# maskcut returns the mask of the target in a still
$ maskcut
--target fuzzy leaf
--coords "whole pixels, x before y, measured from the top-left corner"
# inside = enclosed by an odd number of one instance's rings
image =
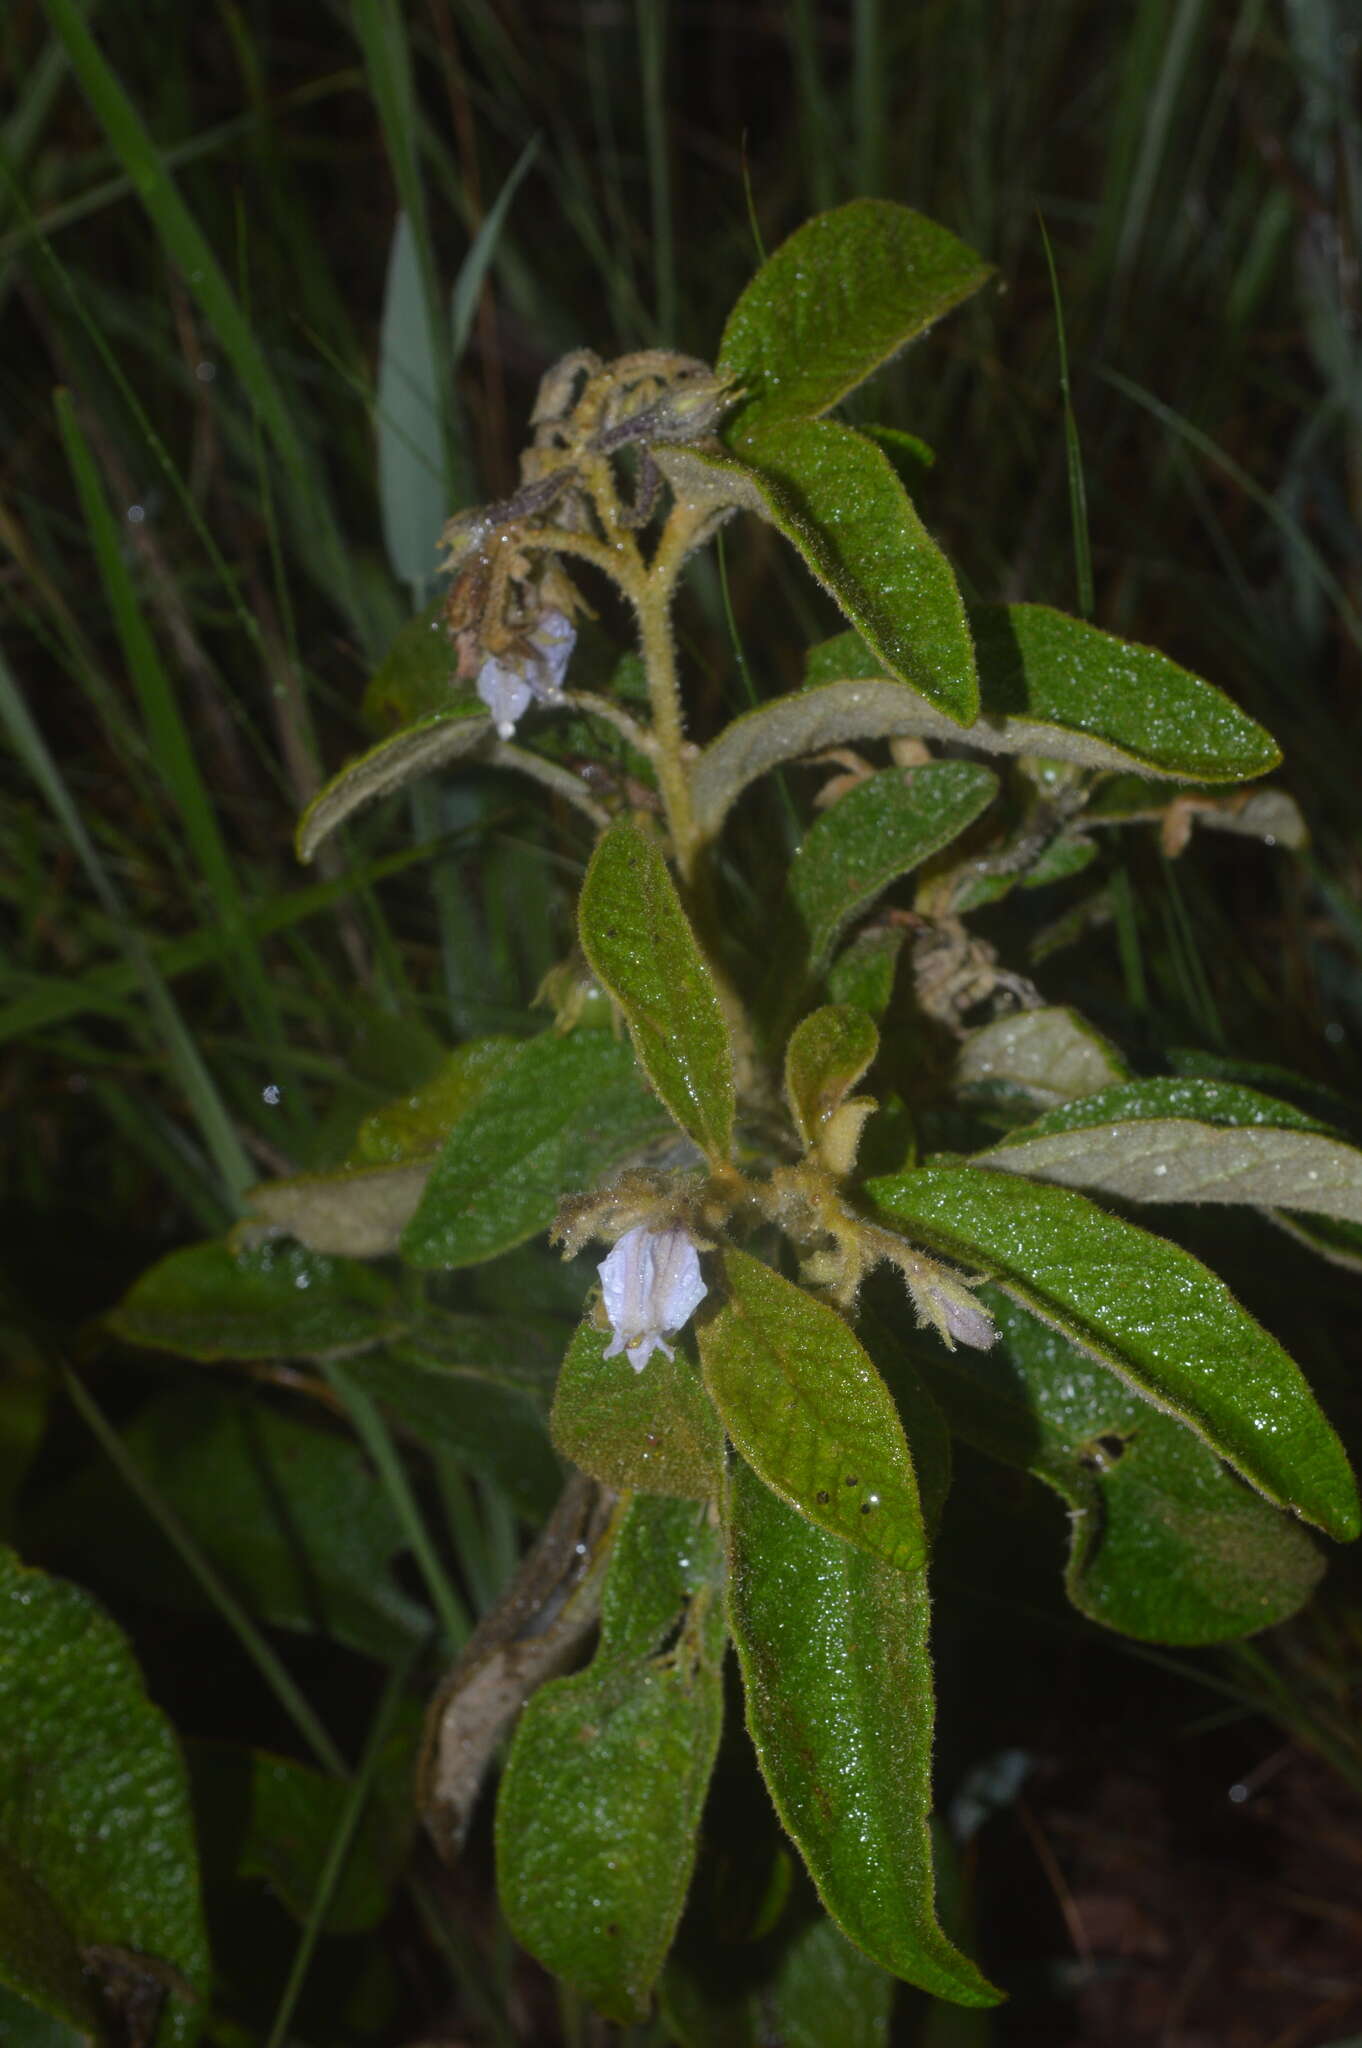
[[[697,1334],[705,1381],[726,1429],[744,1458],[781,1497],[820,1526],[906,1572],[921,1567],[926,1545],[917,1487],[908,1446],[894,1401],[850,1327],[836,1311],[746,1253],[727,1248],[722,1255],[728,1298],[718,1312],[699,1323]]]
[[[185,1770],[171,1726],[149,1700],[127,1641],[94,1600],[76,1586],[25,1568],[11,1551],[0,1549],[0,1856],[0,1983],[85,2036],[111,2037],[116,2007],[100,1995],[101,1977],[127,1990],[127,1973],[150,1996],[166,1989],[165,2009],[154,2036],[156,2048],[189,2048],[202,2031],[210,1968]]]
[[[1070,1509],[1070,1546],[1066,1577],[1069,1598],[1089,1618],[1143,1640],[1190,1645],[1233,1639],[1285,1620],[1307,1600],[1323,1572],[1323,1559],[1299,1523],[1277,1511],[1235,1477],[1190,1431],[1125,1388],[1114,1376],[994,1288],[980,1291],[1001,1340],[988,1354],[963,1349],[922,1361],[931,1387],[960,1435],[990,1456],[1032,1471],[1057,1492]]]
[[[408,1538],[359,1448],[347,1438],[200,1380],[157,1398],[123,1431],[127,1450],[250,1610],[275,1626],[325,1636],[387,1662],[424,1638],[431,1624],[427,1610],[403,1591],[389,1569]],[[102,1573],[173,1608],[197,1612],[205,1601],[201,1586],[102,1459],[80,1472],[46,1499],[34,1523],[51,1551],[78,1568],[93,1541]]]
[[[846,925],[865,913],[890,884],[951,842],[988,806],[997,792],[997,779],[989,769],[969,762],[947,762],[906,769],[893,768],[868,776],[813,822],[790,867],[788,892],[806,933],[811,972],[821,975]]]
[[[677,1122],[714,1161],[728,1157],[734,1116],[733,1060],[728,1030],[713,978],[692,932],[663,855],[654,842],[629,823],[619,823],[604,835],[590,864],[580,897],[579,924],[582,948],[594,972],[623,1008],[640,1064]]]
[[[670,1358],[658,1350],[641,1373],[634,1370],[624,1352],[609,1360],[603,1356],[608,1336],[584,1322],[574,1337],[563,1362],[551,1419],[552,1439],[562,1455],[607,1486],[620,1490],[706,1500],[717,1496],[723,1459],[723,1431],[709,1396],[683,1346]]]
[[[307,1173],[258,1184],[247,1193],[249,1215],[231,1242],[251,1246],[267,1233],[291,1236],[310,1252],[345,1260],[375,1259],[394,1252],[424,1193],[435,1161],[429,1156],[403,1165],[367,1167],[346,1165],[328,1172]]]
[[[840,422],[772,418],[764,407],[747,413],[733,452],[746,466],[764,515],[796,549],[877,658],[884,672],[908,685],[957,728],[971,725],[979,710],[979,689],[971,638],[963,604],[950,564],[927,530],[886,454],[865,436]]]
[[[973,1163],[1134,1201],[1244,1203],[1301,1210],[1362,1224],[1362,1152],[1294,1108],[1232,1084],[1165,1078],[1111,1089],[1055,1110],[973,1158]]]
[[[604,1032],[589,1030],[560,1035],[550,1032],[524,1042],[498,1070],[466,1115],[455,1124],[401,1240],[402,1255],[417,1266],[453,1268],[489,1259],[547,1228],[563,1195],[591,1188],[601,1176],[668,1131],[666,1119],[644,1088],[630,1049]]]
[[[979,713],[968,729],[968,745],[1005,755],[1034,755],[1096,769],[1178,780],[1194,775],[1210,783],[1264,773],[1280,759],[1275,742],[1217,689],[1151,649],[1132,645],[1044,606],[970,608],[979,690]],[[814,647],[808,659],[805,689],[760,706],[731,722],[694,765],[692,788],[697,822],[707,838],[717,834],[730,807],[750,782],[778,765],[852,741],[903,736],[957,742],[962,738],[954,711],[852,631]]]
[[[860,1007],[878,1026],[889,1008],[904,938],[902,928],[890,927],[869,930],[859,935],[837,956],[826,977],[828,993],[835,1004]]]
[[[1293,1361],[1208,1269],[1183,1249],[1107,1214],[1076,1192],[968,1166],[937,1166],[868,1183],[866,1191],[887,1217],[930,1248],[984,1273],[1035,1314],[1191,1429],[1260,1491],[1342,1540],[1359,1533],[1358,1492],[1343,1449]]]
[[[448,709],[433,714],[387,738],[346,764],[312,800],[299,821],[295,843],[299,861],[310,862],[328,837],[362,807],[392,793],[491,742],[494,728],[483,706],[471,711],[471,700],[464,698]]]
[[[1066,1007],[1044,1007],[1003,1016],[969,1034],[962,1046],[955,1071],[955,1089],[970,1098],[1051,1106],[1075,1098],[1089,1096],[1128,1080],[1129,1071],[1122,1057],[1078,1012]]]
[[[769,410],[810,417],[831,408],[918,334],[975,291],[991,274],[990,266],[943,228],[909,209],[876,199],[858,199],[806,221],[765,261],[732,308],[720,346],[718,367],[736,378],[746,394]]]
[[[382,1341],[401,1327],[405,1318],[392,1281],[364,1266],[315,1254],[298,1246],[269,1244],[235,1254],[215,1240],[172,1253],[147,1271],[106,1320],[111,1332],[128,1342],[202,1361],[338,1356]]]
[[[943,1998],[974,2006],[996,2004],[998,1994],[942,1933],[936,1922],[930,1833],[933,1702],[925,1575],[897,1570],[795,1513],[740,1460],[730,1468],[724,1515],[729,1557],[729,1616],[744,1682],[748,1727],[778,1813],[804,1858],[825,1905],[844,1933],[885,1969]]]
[[[394,637],[365,690],[361,709],[368,726],[380,731],[408,727],[437,713],[445,716],[465,689],[454,681],[456,658],[444,620],[445,598],[444,593],[405,622]],[[464,702],[471,713],[473,700],[468,694]],[[478,711],[486,713],[478,699]]]
[[[872,1063],[878,1051],[879,1033],[865,1011],[848,1005],[828,1005],[813,1012],[798,1024],[787,1045],[785,1060],[785,1094],[804,1144],[814,1145],[819,1134]]]
[[[503,1779],[496,1817],[498,1888],[513,1933],[545,1966],[581,1991],[606,2017],[625,2023],[642,2018],[679,1918],[694,1860],[700,1814],[715,1756],[722,1717],[723,1616],[717,1587],[718,1545],[702,1507],[639,1496],[626,1514],[606,1581],[600,1646],[587,1670],[540,1687],[521,1714]]]

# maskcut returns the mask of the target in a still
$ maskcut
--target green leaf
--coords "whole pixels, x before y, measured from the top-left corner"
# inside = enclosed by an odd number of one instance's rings
[[[747,395],[771,409],[804,416],[826,412],[911,340],[985,283],[992,268],[946,230],[910,209],[874,199],[859,199],[806,221],[762,266],[733,306],[721,342],[717,367],[738,379]]]
[[[1144,1640],[1189,1646],[1237,1638],[1286,1619],[1308,1598],[1323,1572],[1323,1559],[1303,1529],[1244,1485],[1189,1430],[1136,1395],[1051,1329],[992,1288],[980,1296],[999,1329],[1000,1341],[989,1353],[958,1351],[932,1358],[928,1380],[961,1435],[987,1454],[1035,1473],[1058,1493],[1070,1510],[1066,1588],[1077,1609],[1104,1625]]]
[[[547,1228],[564,1194],[588,1190],[605,1174],[669,1131],[670,1125],[645,1089],[630,1049],[604,1032],[589,1030],[561,1035],[549,1032],[527,1041],[496,1072],[469,1111],[455,1125],[429,1177],[424,1194],[401,1239],[402,1256],[420,1267],[459,1267],[489,1259]]]
[[[723,1616],[717,1588],[718,1544],[702,1507],[638,1497],[627,1511],[606,1582],[600,1647],[588,1670],[539,1688],[521,1715],[501,1788],[495,1824],[499,1891],[512,1932],[545,1966],[582,1992],[606,2017],[625,2023],[642,2018],[677,1923],[693,1865],[700,1814],[717,1747],[722,1715]]]
[[[892,768],[866,777],[813,822],[790,867],[789,895],[806,931],[811,972],[821,975],[846,925],[865,913],[891,883],[951,842],[990,804],[998,789],[997,777],[980,765],[957,760],[908,769]]]
[[[264,1881],[297,1921],[305,1924],[350,1795],[350,1786],[291,1759],[222,1742],[191,1743],[188,1759],[210,1890],[217,1856],[223,1874]],[[415,1825],[411,1783],[418,1728],[408,1723],[388,1739],[351,1845],[328,1906],[322,1930],[333,1936],[372,1931],[391,1911],[393,1892],[409,1853]]]
[[[363,806],[400,790],[412,782],[491,743],[495,729],[483,706],[471,711],[472,700],[462,696],[451,705],[390,736],[346,764],[312,800],[299,821],[295,843],[299,861],[311,862],[327,838]]]
[[[470,1472],[493,1477],[520,1511],[538,1522],[547,1518],[561,1489],[563,1475],[551,1448],[541,1405],[529,1387],[513,1383],[523,1369],[516,1362],[517,1348],[542,1346],[540,1334],[515,1324],[452,1316],[446,1325],[426,1325],[417,1336],[350,1362],[347,1376],[391,1412],[408,1435],[427,1449],[452,1453]],[[482,1360],[485,1344],[507,1361],[499,1372]],[[465,1333],[472,1324],[475,1340],[470,1344]]]
[[[705,1500],[717,1496],[722,1468],[723,1432],[709,1395],[681,1345],[672,1359],[657,1351],[644,1371],[636,1372],[622,1353],[611,1359],[603,1357],[608,1337],[585,1321],[577,1331],[563,1361],[551,1419],[552,1439],[562,1455],[604,1484],[619,1490]]]
[[[697,1326],[704,1377],[726,1430],[745,1459],[791,1505],[824,1528],[906,1572],[920,1568],[927,1548],[911,1457],[894,1402],[853,1331],[836,1311],[746,1253],[727,1248],[722,1255],[728,1294],[724,1306]]]
[[[1052,1327],[1186,1425],[1264,1494],[1343,1540],[1360,1529],[1356,1487],[1341,1445],[1292,1360],[1235,1300],[1222,1281],[1182,1249],[1106,1213],[1075,1192],[965,1165],[933,1167],[868,1183],[866,1192],[888,1217],[940,1253],[983,1272]]]
[[[733,1059],[727,1026],[713,978],[692,932],[660,849],[632,824],[619,823],[603,835],[590,864],[580,897],[579,925],[582,948],[594,973],[624,1009],[640,1064],[678,1123],[715,1162],[727,1157],[731,1146],[734,1111]]]
[[[877,657],[883,672],[908,685],[950,722],[952,731],[971,724],[979,710],[979,685],[965,609],[949,561],[928,532],[886,454],[857,430],[837,422],[773,418],[760,408],[748,415],[735,447],[765,515],[789,541]]]
[[[1039,756],[1106,771],[1133,771],[1146,777],[1224,781],[1265,773],[1281,758],[1273,740],[1214,687],[1151,649],[1133,645],[1043,606],[971,608],[979,694],[979,715],[969,727],[969,745],[1002,754]],[[912,737],[960,742],[959,719],[909,672],[894,682],[895,664],[856,633],[843,633],[810,651],[804,690],[760,706],[730,723],[702,754],[691,775],[696,821],[707,838],[717,833],[731,805],[752,780],[785,762],[858,739]],[[750,486],[742,501],[752,509],[768,509],[764,498],[753,507]]]
[[[773,2040],[788,2048],[887,2048],[895,1980],[843,1936],[833,1921],[820,1914],[786,1939],[775,1964],[758,1972],[756,1958],[733,1956],[734,1938],[727,1927],[718,1930],[717,1956],[689,1954],[670,1963],[662,1987],[663,2014],[671,2037],[683,2048],[759,2048]],[[768,1950],[781,1938],[778,1931],[763,1947]]]
[[[802,1020],[790,1037],[785,1056],[785,1094],[797,1127],[807,1147],[812,1145],[876,1057],[880,1036],[869,1016],[861,1009],[846,1005],[830,1005],[816,1010]]]
[[[466,1113],[517,1051],[517,1041],[503,1035],[470,1040],[447,1055],[432,1078],[367,1117],[359,1126],[349,1163],[357,1165],[393,1165],[431,1156],[439,1150],[455,1123]]]
[[[194,1836],[182,1759],[167,1719],[148,1701],[137,1666],[122,1635],[90,1596],[79,1588],[24,1568],[12,1552],[0,1549],[0,1847],[0,1978],[14,1993],[82,2032],[105,2034],[115,2015],[98,1988],[129,1972],[143,1992],[167,1994],[156,2048],[188,2048],[202,2030],[210,1964],[201,1908]]]
[[[930,1833],[933,1696],[927,1641],[928,1603],[924,1574],[897,1570],[792,1512],[742,1461],[731,1466],[724,1518],[729,1552],[729,1616],[743,1676],[748,1727],[780,1818],[799,1848],[828,1911],[846,1935],[886,1970],[944,1998],[971,2005],[992,2005],[999,1995],[941,1933],[934,1912]]]
[[[1045,1007],[1006,1015],[970,1033],[961,1047],[954,1076],[956,1091],[973,1101],[1050,1106],[1094,1094],[1129,1080],[1129,1070],[1122,1056],[1077,1011],[1066,1007]]]
[[[397,632],[366,687],[361,708],[366,722],[374,729],[391,732],[396,728],[409,727],[436,714],[447,715],[460,689],[454,681],[455,656],[444,621],[445,596],[441,595],[405,622]]]
[[[974,1158],[972,1163],[1100,1192],[1129,1201],[1244,1203],[1301,1210],[1362,1224],[1362,1152],[1295,1108],[1232,1084],[1184,1079],[1158,1079],[1110,1089],[1050,1112]]]
[[[128,1342],[202,1361],[334,1356],[379,1343],[402,1327],[405,1317],[392,1281],[362,1265],[315,1254],[298,1246],[269,1243],[235,1254],[215,1240],[172,1253],[147,1271],[106,1319],[111,1332]]]
[[[898,964],[904,941],[904,932],[899,926],[868,930],[857,936],[839,955],[830,968],[826,978],[828,992],[834,1003],[853,1005],[864,1010],[877,1025],[882,1022],[892,998]]]
[[[129,1454],[253,1615],[282,1628],[325,1635],[387,1662],[429,1634],[430,1616],[400,1588],[389,1568],[407,1541],[387,1496],[353,1442],[202,1380],[154,1400],[122,1434]],[[50,1549],[78,1564],[92,1546],[99,1567],[146,1599],[149,1593],[172,1607],[198,1612],[203,1603],[202,1589],[102,1459],[49,1495],[34,1523]]]
[[[440,368],[436,361],[422,280],[417,234],[407,213],[399,210],[389,253],[380,331],[376,417],[379,504],[386,552],[393,571],[419,597],[435,578],[440,537],[450,509],[441,453]]]
[[[1259,776],[1278,764],[1282,754],[1270,735],[1213,685],[1187,671],[1156,650],[1125,641],[1044,605],[983,606],[971,611],[986,718],[1002,716],[1038,720],[1116,746],[1165,774],[1215,783]],[[1054,751],[1048,744],[1033,749],[1043,755]]]

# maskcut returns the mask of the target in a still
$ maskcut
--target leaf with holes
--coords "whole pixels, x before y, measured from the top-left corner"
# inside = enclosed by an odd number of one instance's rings
[[[988,1276],[1020,1303],[1188,1427],[1262,1493],[1345,1541],[1359,1533],[1358,1491],[1344,1451],[1294,1362],[1205,1266],[1183,1249],[1104,1212],[1073,1191],[967,1165],[932,1167],[867,1183],[866,1192],[887,1219],[930,1248]]]
[[[990,1352],[916,1353],[916,1359],[959,1435],[1002,1463],[1029,1469],[1061,1496],[1070,1511],[1066,1587],[1075,1607],[1096,1621],[1139,1639],[1187,1646],[1233,1639],[1285,1620],[1307,1600],[1323,1572],[1323,1559],[1300,1524],[1272,1507],[1227,1469],[1192,1432],[1133,1393],[1109,1372],[994,1288],[980,1291],[1001,1338]]]

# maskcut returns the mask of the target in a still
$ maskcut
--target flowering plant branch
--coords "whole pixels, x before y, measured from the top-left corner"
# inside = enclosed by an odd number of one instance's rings
[[[305,858],[360,808],[431,772],[509,766],[564,796],[593,830],[572,951],[546,983],[553,1028],[457,1046],[426,1084],[365,1121],[344,1166],[266,1182],[231,1245],[179,1256],[144,1280],[120,1313],[125,1334],[185,1344],[185,1292],[249,1273],[284,1331],[297,1303],[272,1278],[280,1239],[307,1261],[310,1308],[345,1294],[354,1374],[403,1343],[438,1348],[452,1297],[476,1305],[480,1270],[550,1231],[567,1256],[606,1246],[557,1376],[548,1426],[556,1449],[596,1490],[572,1545],[545,1538],[533,1604],[516,1585],[438,1695],[424,1775],[431,1831],[454,1854],[467,1804],[507,1715],[527,1691],[498,1797],[497,1854],[505,1910],[522,1944],[617,2020],[647,2014],[687,1895],[722,1718],[724,1644],[735,1644],[756,1758],[780,1821],[817,1887],[839,1954],[970,2006],[1000,1994],[939,1925],[934,1900],[927,1574],[955,1438],[1054,1487],[1071,1510],[1070,1598],[1102,1624],[1166,1643],[1213,1642],[1258,1629],[1300,1605],[1321,1569],[1304,1523],[1343,1541],[1359,1533],[1358,1495],[1341,1445],[1291,1358],[1192,1253],[1124,1213],[1167,1201],[1255,1204],[1329,1251],[1362,1223],[1362,1152],[1291,1104],[1213,1073],[1134,1076],[1122,1055],[1040,980],[1068,928],[987,940],[969,920],[1030,890],[1084,888],[1071,930],[1101,917],[1103,845],[1152,821],[1179,852],[1197,819],[1289,839],[1282,798],[1258,814],[1241,786],[1276,765],[1276,745],[1217,689],[1159,654],[1037,605],[967,605],[913,498],[921,446],[835,418],[841,400],[989,275],[947,232],[898,207],[861,201],[809,222],[761,267],[731,313],[714,365],[658,349],[607,362],[579,350],[543,378],[514,495],[451,520],[438,636],[421,627],[434,689],[314,801],[299,833]],[[685,565],[739,511],[773,525],[841,609],[849,628],[811,650],[803,682],[697,738],[672,615]],[[784,767],[819,781],[798,837],[732,887],[728,821],[745,804],[745,845],[760,831],[763,778]],[[638,640],[610,677],[577,674],[588,587],[605,578],[627,601]],[[574,1615],[565,1657],[600,1613],[592,1661],[565,1675],[525,1647],[557,1610]],[[362,1261],[397,1258],[404,1278],[387,1292]],[[512,1342],[487,1384],[516,1387]],[[1198,1537],[1170,1504],[1195,1493]]]

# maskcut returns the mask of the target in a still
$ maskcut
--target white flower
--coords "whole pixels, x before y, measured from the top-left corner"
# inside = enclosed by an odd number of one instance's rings
[[[556,608],[545,609],[528,640],[533,652],[523,659],[489,656],[478,673],[475,689],[492,714],[500,739],[511,739],[520,718],[534,699],[551,705],[561,699],[563,678],[576,640],[576,631],[567,615]]]
[[[698,1252],[686,1232],[679,1227],[657,1232],[638,1226],[626,1232],[598,1268],[606,1311],[614,1336],[604,1355],[607,1359],[624,1352],[635,1371],[641,1372],[656,1347],[670,1359],[674,1354],[663,1333],[674,1335],[685,1325],[709,1290],[701,1276]]]

